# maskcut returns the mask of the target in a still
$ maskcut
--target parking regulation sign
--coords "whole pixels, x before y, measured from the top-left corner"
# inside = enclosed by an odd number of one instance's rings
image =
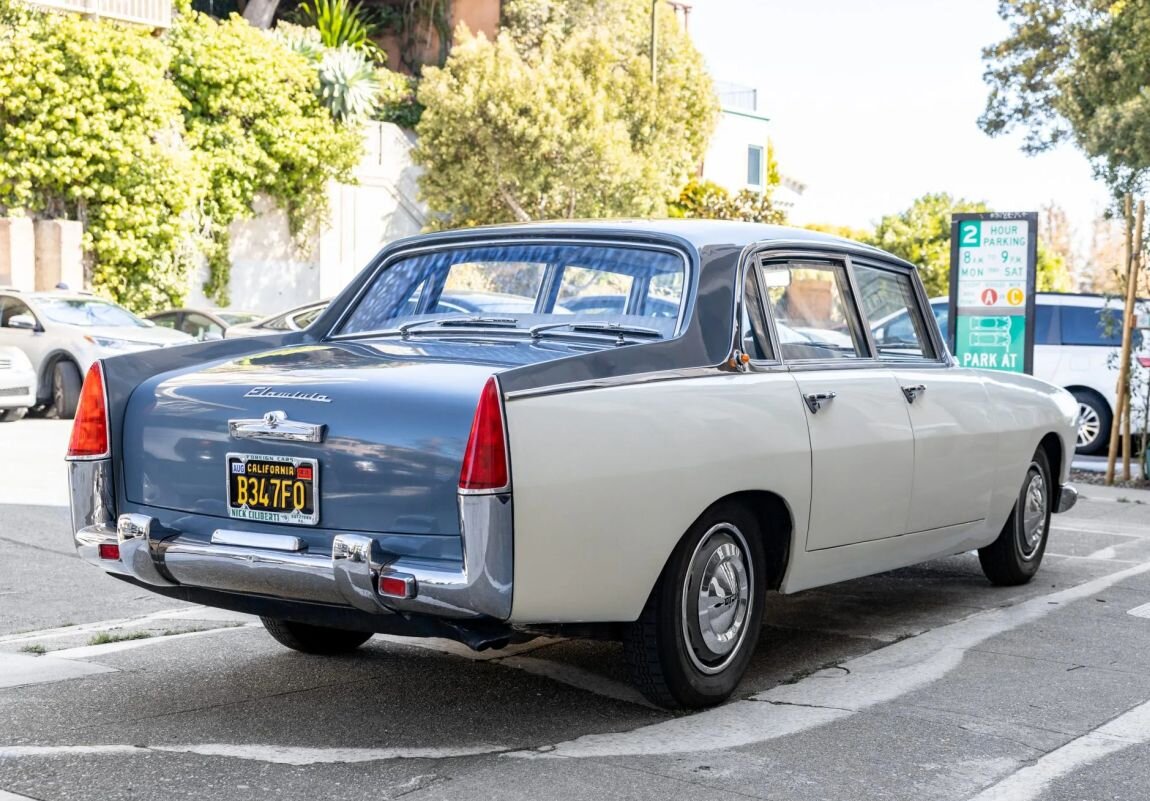
[[[1032,365],[1037,243],[1037,212],[952,214],[949,313],[949,345],[960,366],[1032,373]]]

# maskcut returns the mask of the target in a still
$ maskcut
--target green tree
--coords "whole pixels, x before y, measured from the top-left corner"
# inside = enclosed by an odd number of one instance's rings
[[[920,274],[929,296],[945,294],[949,286],[951,214],[961,212],[986,212],[990,210],[985,203],[953,198],[947,193],[931,193],[915,199],[909,208],[900,212],[884,216],[877,225],[870,243],[918,266]]]
[[[1031,153],[1044,151],[1066,140],[1075,143],[1092,161],[1097,175],[1117,194],[1140,188],[1150,167],[1150,95],[1145,89],[1150,83],[1150,3],[1139,0],[1108,2],[1101,0],[999,0],[999,13],[1011,28],[1008,37],[984,50],[990,92],[980,125],[990,136],[1021,128],[1026,134],[1024,149]]]
[[[191,232],[188,214],[200,193],[201,183],[194,167],[194,155],[183,145],[179,93],[165,78],[170,56],[162,42],[140,28],[65,14],[35,12],[0,2],[0,215],[22,211],[30,215],[82,221],[84,225],[83,243],[91,282],[102,293],[142,310],[177,302],[184,294],[190,262],[184,243]]]
[[[945,295],[949,292],[951,214],[966,212],[987,212],[992,211],[984,202],[953,198],[947,193],[931,193],[916,199],[908,209],[882,218],[867,242],[919,266],[919,272],[929,296]],[[1036,284],[1039,291],[1071,291],[1073,284],[1065,259],[1039,241],[1036,270]]]
[[[744,189],[732,196],[725,188],[713,182],[692,179],[668,205],[669,217],[680,218],[717,219],[776,224],[786,224],[786,213],[772,202],[771,191],[760,192]]]
[[[415,156],[426,169],[421,182],[422,194],[441,225],[454,226],[548,218],[661,214],[699,162],[718,112],[712,86],[700,56],[668,7],[658,15],[658,81],[653,83],[649,65],[650,5],[646,0],[573,0],[567,3],[514,0],[505,7],[505,26],[494,42],[459,29],[455,46],[443,69],[426,68],[417,99],[426,108],[417,128],[420,139]]]

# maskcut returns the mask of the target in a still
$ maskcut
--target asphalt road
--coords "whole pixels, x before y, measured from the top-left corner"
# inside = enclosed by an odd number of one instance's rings
[[[788,597],[773,596],[754,664],[734,700],[716,710],[677,716],[645,705],[624,681],[618,645],[544,639],[496,653],[473,654],[451,643],[376,637],[353,657],[310,657],[282,649],[250,618],[169,602],[103,575],[73,556],[59,458],[67,433],[65,424],[25,420],[0,430],[0,667],[0,799],[223,799],[569,799],[768,798],[783,801],[976,799],[980,801],[1147,801],[1150,789],[1150,494],[1085,488],[1086,498],[1056,525],[1041,574],[1024,589],[990,588],[970,554]]]

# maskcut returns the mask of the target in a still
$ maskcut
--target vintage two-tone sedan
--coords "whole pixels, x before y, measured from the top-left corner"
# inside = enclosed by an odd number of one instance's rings
[[[790,593],[975,549],[992,584],[1028,582],[1044,557],[1051,513],[1071,508],[1078,496],[1066,482],[1075,441],[1077,405],[1068,393],[1027,376],[959,369],[948,354],[913,266],[870,247],[810,232],[749,224],[680,221],[538,224],[438,233],[387,246],[308,329],[275,336],[212,342],[100,360],[88,372],[68,452],[75,540],[82,557],[117,577],[164,595],[258,615],[274,639],[300,652],[330,654],[356,649],[376,632],[449,637],[481,650],[543,633],[620,638],[635,683],[659,704],[692,707],[715,704],[732,693],[752,656],[769,591]],[[439,301],[465,291],[519,297],[513,311],[459,313]],[[894,339],[880,336],[873,322],[906,313],[914,324]]]

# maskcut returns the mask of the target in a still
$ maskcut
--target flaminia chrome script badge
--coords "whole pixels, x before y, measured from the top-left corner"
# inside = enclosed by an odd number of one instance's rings
[[[244,397],[253,397],[287,399],[301,400],[330,403],[332,398],[324,394],[307,392],[291,391],[280,391],[271,387],[261,386],[256,386],[245,393]]]

